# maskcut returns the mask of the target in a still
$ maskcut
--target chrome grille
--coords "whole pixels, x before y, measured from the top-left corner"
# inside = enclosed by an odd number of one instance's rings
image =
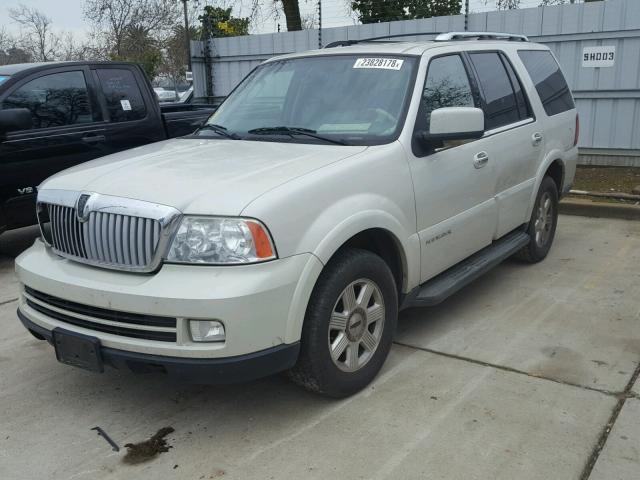
[[[87,222],[79,222],[75,208],[49,204],[47,206],[51,223],[53,247],[60,252],[76,257],[113,265],[145,267],[151,263],[158,246],[160,235],[160,224],[156,220],[111,213],[91,212]]]
[[[148,272],[155,270],[160,265],[162,250],[166,247],[174,220],[180,216],[180,212],[171,207],[134,200],[103,195],[61,191],[41,191],[38,198],[38,215],[44,239],[51,245],[56,253],[81,262],[108,268]],[[82,195],[89,198],[82,207],[76,207],[77,200]],[[83,210],[79,216],[78,208]]]

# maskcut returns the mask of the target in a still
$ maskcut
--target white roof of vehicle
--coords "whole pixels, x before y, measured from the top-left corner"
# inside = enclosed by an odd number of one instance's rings
[[[300,52],[273,57],[266,61],[278,60],[290,58],[326,55],[346,54],[387,55],[421,55],[431,49],[449,47],[458,47],[461,51],[480,46],[487,47],[518,47],[521,49],[548,49],[542,45],[530,42],[519,42],[498,40],[423,41],[412,42],[394,41],[377,41],[365,41],[347,46],[340,46]]]

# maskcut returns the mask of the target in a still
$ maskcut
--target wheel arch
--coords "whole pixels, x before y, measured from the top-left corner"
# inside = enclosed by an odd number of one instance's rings
[[[543,176],[548,176],[552,178],[558,190],[558,195],[561,196],[563,188],[565,175],[565,167],[563,161],[559,159],[555,159],[550,163],[545,172]]]
[[[553,150],[548,154],[543,162],[541,162],[536,175],[536,181],[532,192],[526,217],[528,220],[531,216],[535,201],[541,184],[544,177],[548,175],[551,177],[558,188],[559,197],[561,197],[565,179],[566,165],[562,152],[558,150]]]
[[[419,268],[411,268],[411,265],[419,266],[419,241],[416,234],[403,242],[400,235],[402,230],[399,223],[382,212],[362,212],[335,226],[312,253],[320,261],[310,264],[302,275],[290,309],[286,336],[289,341],[297,341],[301,336],[306,310],[314,287],[322,271],[334,256],[346,248],[359,248],[370,251],[380,256],[389,266],[396,281],[399,296],[413,288],[419,274]],[[377,218],[377,222],[370,221],[373,217]]]

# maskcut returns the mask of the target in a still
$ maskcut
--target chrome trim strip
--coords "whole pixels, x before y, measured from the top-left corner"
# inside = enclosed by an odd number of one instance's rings
[[[69,316],[94,323],[136,330],[145,331],[176,333],[177,328],[163,327],[148,325],[113,321],[103,319],[74,312],[54,306],[38,299],[37,299],[23,290],[22,295],[30,301],[39,305],[49,310]],[[91,327],[82,327],[86,329]]]
[[[497,134],[526,125],[527,125],[536,121],[530,117],[525,119],[505,125],[488,130],[485,131],[482,138],[488,137]]]

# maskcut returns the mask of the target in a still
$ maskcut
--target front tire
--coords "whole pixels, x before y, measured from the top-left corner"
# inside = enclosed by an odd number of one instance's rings
[[[529,263],[537,263],[544,259],[547,255],[550,249],[554,239],[558,217],[558,189],[553,179],[549,176],[545,176],[540,186],[527,231],[530,237],[530,243],[517,253],[517,257]]]
[[[321,274],[311,296],[305,317],[302,335],[300,356],[296,365],[289,372],[289,377],[296,383],[311,391],[333,397],[340,398],[352,395],[366,386],[375,378],[389,353],[397,321],[398,309],[397,289],[392,273],[386,263],[378,256],[366,250],[354,249],[345,249],[332,258]]]

